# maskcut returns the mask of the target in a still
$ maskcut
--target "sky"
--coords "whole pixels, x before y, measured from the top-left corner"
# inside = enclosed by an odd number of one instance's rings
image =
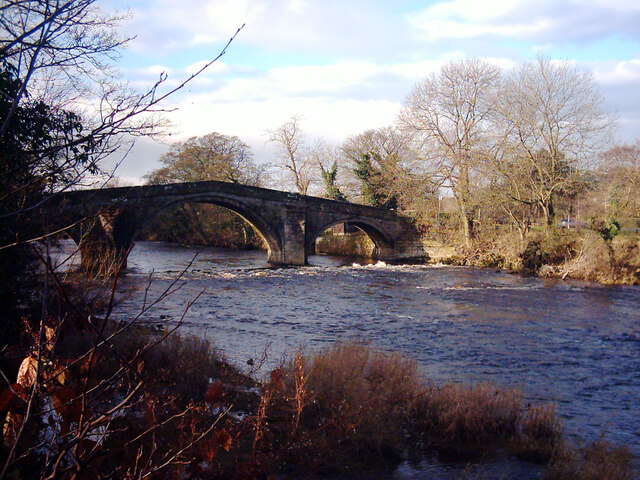
[[[165,115],[173,127],[161,143],[140,139],[116,172],[124,183],[139,183],[142,176],[159,166],[158,160],[170,143],[213,132],[237,136],[252,148],[257,162],[275,162],[274,146],[266,143],[266,130],[276,128],[294,115],[302,115],[301,125],[310,142],[320,138],[337,143],[364,130],[393,124],[404,100],[414,85],[449,61],[478,56],[507,70],[543,55],[555,60],[570,61],[593,74],[594,83],[604,98],[604,107],[618,116],[617,142],[633,143],[640,138],[640,0],[628,0],[292,0],[103,0],[100,4],[105,11],[129,11],[132,17],[121,24],[120,33],[134,38],[118,63],[123,76],[134,88],[147,89],[163,71],[168,77],[165,87],[177,85],[206,62],[215,58],[239,27],[244,26],[222,58],[162,106],[172,111]]]

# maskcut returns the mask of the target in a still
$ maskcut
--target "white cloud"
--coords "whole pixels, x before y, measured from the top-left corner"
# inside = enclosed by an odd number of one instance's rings
[[[192,47],[222,47],[239,26],[247,24],[233,44],[275,53],[286,52],[354,60],[365,58],[371,61],[399,61],[426,54],[439,56],[452,47],[451,42],[467,42],[457,47],[473,54],[491,54],[486,48],[497,49],[495,42],[479,44],[478,39],[501,39],[545,45],[592,42],[613,36],[640,42],[640,1],[629,0],[443,0],[415,11],[400,13],[404,2],[388,2],[364,0],[321,1],[295,0],[168,0],[128,0],[135,3],[133,19],[124,25],[129,35],[136,36],[131,47],[135,52],[161,57]],[[127,0],[105,0],[119,3]]]
[[[313,137],[323,137],[336,141],[342,140],[348,135],[360,132],[366,129],[380,127],[392,123],[400,106],[399,102],[381,100],[362,101],[350,99],[342,99],[291,97],[275,97],[259,101],[218,103],[202,97],[177,105],[180,109],[169,117],[180,126],[184,136],[201,135],[214,131],[232,135],[255,137],[261,137],[266,129],[272,129],[286,121],[290,116],[300,113],[304,115],[303,128]]]
[[[406,51],[397,47],[407,38],[405,21],[400,17],[389,15],[390,6],[383,3],[373,5],[365,0],[324,1],[290,0],[213,0],[161,0],[145,3],[140,0],[130,0],[138,2],[133,11],[133,19],[124,25],[127,33],[136,37],[130,48],[135,52],[159,57],[192,46],[222,46],[241,24],[246,26],[234,43],[275,52],[312,52],[318,55],[357,55],[367,52],[373,56],[390,53],[397,55]],[[123,2],[127,0],[109,0],[113,2]]]
[[[265,131],[277,127],[296,113],[304,116],[303,127],[310,139],[321,138],[337,143],[341,142],[348,136],[372,128],[387,126],[394,122],[402,101],[416,82],[439,69],[447,59],[440,59],[377,65],[369,62],[340,62],[330,65],[275,68],[261,74],[221,79],[216,72],[208,72],[197,80],[188,90],[173,98],[173,103],[165,106],[169,110],[177,109],[166,116],[177,128],[172,140],[184,140],[189,137],[202,135],[215,131],[229,135],[236,135],[251,146],[258,161],[267,162],[273,160],[271,148],[265,145]],[[147,157],[136,153],[136,159],[146,159],[137,166],[146,170],[139,170],[139,176],[158,166]],[[508,60],[497,58],[490,61],[503,65],[510,65]],[[194,63],[187,70],[194,71],[201,63]],[[135,176],[131,171],[127,170],[122,175]],[[142,144],[142,150],[149,149],[149,145]],[[179,72],[173,74],[179,78]]]
[[[610,85],[613,86],[623,84],[633,84],[638,88],[640,85],[640,58],[625,61],[615,62],[599,62],[594,65],[594,77],[597,82],[606,86]]]
[[[359,133],[367,129],[381,127],[391,124],[400,108],[400,102],[384,101],[360,101],[348,99],[338,100],[291,97],[287,98],[277,97],[258,102],[234,102],[220,103],[201,97],[195,97],[171,106],[179,109],[167,115],[170,120],[179,127],[174,135],[166,139],[167,142],[183,141],[192,136],[199,136],[216,131],[223,134],[236,136],[249,145],[259,163],[270,163],[276,160],[274,146],[266,143],[265,130],[275,128],[297,113],[304,114],[302,126],[309,140],[321,138],[338,144],[349,135]],[[145,174],[159,167],[159,159],[169,146],[144,139],[138,141],[126,160],[118,169],[116,174],[131,184],[139,184]],[[104,167],[111,168],[122,158],[114,155]]]
[[[640,94],[640,58],[625,61],[615,62],[611,61],[591,62],[585,65],[594,72],[594,81],[600,88],[604,96],[606,108],[617,114],[619,118],[618,125],[618,139],[623,142],[632,143],[640,139]]]
[[[130,48],[135,52],[159,57],[170,51],[178,51],[190,46],[224,44],[242,23],[250,22],[263,10],[262,5],[244,0],[182,0],[178,2],[171,0],[157,0],[149,3],[140,3],[132,9],[133,18],[122,26],[126,34],[137,37],[131,42]]]
[[[524,40],[544,43],[574,41],[582,39],[601,39],[613,34],[640,39],[640,29],[636,28],[640,20],[640,2],[623,0],[617,1],[570,0],[566,1],[542,0],[514,0],[507,2],[500,0],[481,1],[467,0],[450,0],[437,3],[406,16],[409,23],[414,29],[417,35],[432,41],[444,39],[468,39],[491,36],[508,38],[510,40]]]
[[[507,2],[500,0],[489,1],[459,0],[436,3],[418,12],[413,12],[406,17],[410,25],[418,31],[420,35],[431,40],[435,40],[443,38],[462,38],[467,39],[490,34],[495,35],[509,36],[523,32],[535,33],[544,28],[545,20],[539,20],[531,23],[522,21],[509,24],[501,24],[501,19],[515,11],[520,2]]]

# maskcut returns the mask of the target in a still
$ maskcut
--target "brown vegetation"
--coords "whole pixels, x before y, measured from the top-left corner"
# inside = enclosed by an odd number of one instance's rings
[[[437,448],[455,452],[461,452],[490,449],[501,445],[508,439],[517,436],[521,410],[521,395],[519,391],[503,389],[490,385],[467,386],[452,384],[447,384],[440,387],[431,387],[421,393],[412,406],[412,420],[417,433]]]
[[[637,471],[633,467],[633,457],[627,447],[618,447],[612,446],[602,441],[597,441],[581,449],[568,449],[555,456],[550,463],[545,480],[630,480],[637,477]]]
[[[435,385],[421,378],[415,363],[395,354],[384,353],[360,344],[338,344],[330,349],[305,357],[298,353],[289,364],[272,372],[263,394],[258,414],[261,431],[259,441],[253,444],[254,459],[261,458],[260,465],[278,470],[295,464],[301,471],[355,471],[395,463],[406,450],[435,451],[464,457],[469,454],[489,454],[501,451],[511,452],[524,460],[548,464],[548,479],[599,478],[581,476],[592,470],[603,474],[602,478],[629,479],[633,469],[628,451],[597,442],[582,449],[574,448],[564,440],[560,423],[553,405],[522,405],[521,392],[489,385],[468,386],[455,384]]]
[[[640,284],[640,236],[634,233],[618,235],[609,243],[591,229],[574,230],[556,230],[547,237],[540,232],[530,232],[523,242],[517,235],[504,232],[500,235],[488,236],[478,239],[472,249],[458,248],[438,261],[449,264],[491,268],[499,268],[528,275],[552,278],[587,280],[607,284],[623,284],[636,285]]]

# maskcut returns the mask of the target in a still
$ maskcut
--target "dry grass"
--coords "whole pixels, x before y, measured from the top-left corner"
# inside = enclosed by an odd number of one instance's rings
[[[599,443],[581,451],[569,450],[562,441],[561,426],[552,405],[522,407],[521,392],[485,384],[472,386],[453,384],[436,386],[421,378],[416,363],[396,354],[382,352],[361,344],[339,344],[313,355],[296,354],[289,363],[273,371],[262,385],[260,398],[254,395],[228,395],[248,380],[225,362],[206,340],[175,335],[169,337],[144,354],[144,364],[139,367],[147,379],[144,401],[137,410],[153,420],[168,418],[187,407],[188,414],[159,428],[154,441],[163,452],[186,443],[184,432],[201,432],[213,419],[211,405],[232,405],[250,414],[242,420],[227,418],[214,435],[189,452],[196,459],[206,459],[206,478],[257,478],[294,468],[303,475],[338,471],[353,474],[395,464],[406,451],[419,449],[456,455],[463,460],[469,454],[484,454],[506,449],[524,459],[549,464],[549,480],[585,479],[626,480],[631,478],[630,456],[626,450],[613,448]],[[154,340],[145,329],[134,330],[119,339],[116,346],[123,355],[129,356]],[[119,455],[120,438],[131,434],[137,427],[128,424],[130,417],[121,417],[121,432],[112,436],[107,443],[113,454]],[[95,371],[95,375],[108,375],[110,366],[105,364]],[[211,387],[220,384],[220,392]],[[224,443],[216,435],[224,435]]]
[[[595,231],[584,229],[579,231],[565,230],[557,231],[548,238],[532,234],[527,245],[520,254],[522,271],[527,274],[549,277],[571,278],[592,281],[607,284],[640,284],[640,242],[637,235],[618,235],[609,246]],[[506,254],[508,250],[501,246],[497,250]]]
[[[398,355],[380,352],[363,345],[351,344],[339,344],[315,355],[310,362],[308,383],[314,399],[310,414],[317,418],[323,419],[353,432],[352,443],[362,448],[371,450],[377,453],[385,452],[391,453],[400,451],[404,433],[404,425],[409,401],[418,395],[422,386],[415,363]]]
[[[514,271],[518,271],[522,270],[522,260],[519,255],[522,249],[522,242],[517,234],[513,232],[502,231],[498,236],[490,236],[486,235],[477,238],[472,249],[463,249],[460,253],[460,257],[458,263],[470,266],[484,268],[499,268]]]
[[[638,472],[633,468],[633,457],[627,447],[616,447],[602,441],[597,441],[581,449],[567,449],[557,454],[549,464],[545,480],[630,480],[635,479]]]
[[[635,235],[617,236],[609,246],[597,233],[589,230],[584,230],[575,245],[576,251],[561,263],[548,265],[546,269],[550,276],[559,276],[563,278],[574,278],[608,284],[640,284],[640,243]]]
[[[208,386],[213,380],[220,380],[224,384],[246,384],[249,380],[228,363],[217,349],[213,347],[209,340],[197,337],[179,335],[175,333],[170,335],[152,348],[146,349],[158,341],[158,334],[151,333],[143,328],[136,328],[131,333],[117,337],[116,346],[126,357],[137,351],[146,350],[142,357],[144,364],[141,368],[149,387],[157,394],[170,396],[179,405],[185,405],[191,402],[197,402],[203,399]]]
[[[507,450],[522,459],[550,465],[549,480],[604,478],[627,479],[617,472],[631,472],[626,449],[615,449],[598,444],[577,453],[568,449],[563,441],[561,423],[556,414],[554,405],[523,406],[520,391],[485,384],[470,386],[454,384],[435,386],[420,377],[415,363],[397,355],[381,352],[360,344],[340,344],[308,357],[297,355],[293,361],[272,373],[263,395],[264,403],[260,412],[260,441],[256,448],[255,460],[269,471],[276,471],[286,465],[295,464],[315,472],[336,470],[355,472],[367,465],[371,468],[397,460],[406,449],[425,449],[464,457]]]
[[[556,415],[554,404],[545,404],[537,406],[529,406],[525,412],[521,415],[519,435],[512,444],[512,449],[520,458],[540,463],[549,461],[558,451],[562,446],[562,426],[561,422]]]
[[[202,400],[212,379],[218,379],[227,384],[246,384],[250,379],[239,374],[237,370],[225,361],[220,352],[213,347],[209,340],[173,333],[158,343],[161,334],[152,331],[144,327],[134,326],[125,331],[114,336],[111,343],[121,358],[132,358],[139,352],[144,352],[141,356],[138,368],[145,379],[147,388],[160,396],[164,395],[179,405],[184,405]],[[77,331],[72,334],[65,335],[55,348],[59,351],[65,352],[67,356],[79,355],[89,350],[95,342],[95,334],[89,331]],[[96,380],[112,376],[119,367],[118,361],[107,347],[103,346],[98,349],[99,360],[94,367]],[[110,335],[116,328],[113,324],[109,324],[105,332]]]
[[[340,344],[311,356],[304,356],[299,353],[286,365],[273,371],[263,389],[262,400],[252,420],[254,439],[252,447],[254,461],[270,472],[296,464],[305,471],[324,472],[338,471],[351,472],[369,469],[398,460],[405,446],[405,430],[408,400],[418,394],[421,384],[415,363],[396,355],[382,353],[362,345]]]
[[[411,415],[415,430],[430,444],[444,450],[461,452],[489,448],[506,440],[516,434],[518,425],[521,401],[521,393],[516,390],[497,388],[491,385],[483,385],[469,386],[448,384],[441,387],[431,387],[413,404]]]
[[[267,391],[271,405],[264,408],[265,419],[259,425],[271,424],[271,434],[278,429],[278,443],[283,442],[284,432],[315,446],[321,445],[325,452],[319,457],[333,460],[338,449],[353,462],[358,458],[395,459],[413,443],[448,453],[478,453],[508,446],[524,457],[544,462],[549,458],[545,448],[558,444],[561,435],[559,422],[552,407],[531,407],[526,411],[522,408],[521,393],[517,390],[500,388],[487,384],[472,386],[449,384],[436,387],[420,377],[416,364],[398,355],[381,352],[360,344],[339,344],[308,358],[298,358],[282,369],[282,383]],[[276,427],[288,423],[288,428]],[[267,439],[269,434],[260,433]]]

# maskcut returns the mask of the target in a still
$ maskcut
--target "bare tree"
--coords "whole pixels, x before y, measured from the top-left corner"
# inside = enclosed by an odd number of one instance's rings
[[[36,2],[16,0],[7,0],[0,8],[1,15],[0,28],[0,58],[14,67],[19,84],[12,101],[12,107],[2,119],[1,133],[6,132],[7,125],[18,106],[28,94],[31,99],[45,100],[49,105],[56,106],[80,98],[86,98],[90,92],[95,93],[96,86],[114,80],[116,73],[110,64],[119,57],[119,49],[125,45],[129,39],[117,36],[115,28],[125,15],[106,15],[97,8],[94,0],[44,0]]]
[[[126,15],[105,13],[98,8],[96,0],[46,0],[36,1],[8,0],[0,5],[0,54],[3,76],[10,77],[10,88],[4,88],[3,108],[0,114],[0,140],[7,141],[7,133],[21,106],[29,108],[47,108],[51,112],[66,115],[69,111],[78,127],[73,129],[74,135],[59,135],[43,148],[31,148],[22,156],[27,170],[48,173],[32,177],[28,186],[41,189],[47,177],[66,175],[64,184],[55,186],[57,189],[68,188],[80,182],[87,172],[93,173],[98,170],[100,160],[119,149],[125,140],[140,136],[158,134],[164,125],[161,115],[165,110],[160,103],[168,97],[176,93],[224,54],[226,47],[200,70],[174,87],[163,88],[168,76],[163,73],[147,91],[134,91],[121,81],[115,63],[119,57],[121,49],[131,39],[118,36],[117,27]],[[22,212],[31,205],[12,198]],[[26,191],[26,185],[11,192],[17,194]],[[5,193],[5,200],[12,196]]]
[[[640,220],[640,140],[632,145],[617,145],[601,154],[598,172],[600,177],[598,184],[595,189],[598,194],[602,196],[603,216],[624,217]]]
[[[302,118],[300,115],[294,115],[290,119],[274,130],[267,130],[268,142],[275,143],[279,151],[279,162],[276,166],[284,171],[288,172],[298,193],[306,195],[313,180],[315,170],[317,165],[313,160],[306,145],[303,132],[300,126]]]
[[[541,56],[536,62],[525,64],[511,73],[506,80],[500,103],[500,130],[504,135],[498,167],[504,174],[506,181],[512,185],[509,190],[513,199],[538,206],[543,213],[546,232],[554,222],[554,198],[559,195],[568,194],[576,189],[581,181],[581,170],[607,142],[610,131],[616,121],[602,109],[603,100],[594,87],[591,75],[583,72],[567,62],[553,62]]]
[[[438,74],[433,74],[415,87],[406,99],[399,120],[400,125],[411,135],[419,146],[423,159],[431,168],[434,174],[440,177],[442,186],[451,189],[456,202],[466,245],[471,246],[474,233],[474,215],[477,207],[474,203],[474,178],[481,160],[486,155],[489,124],[496,111],[497,90],[501,73],[499,68],[476,58],[449,63],[442,67]]]
[[[529,198],[527,192],[527,183],[522,172],[513,166],[503,171],[499,169],[493,169],[489,172],[490,184],[485,193],[484,203],[486,208],[495,212],[494,220],[500,222],[500,219],[506,216],[519,233],[520,243],[522,247],[533,222],[535,210],[535,202],[523,200]]]

